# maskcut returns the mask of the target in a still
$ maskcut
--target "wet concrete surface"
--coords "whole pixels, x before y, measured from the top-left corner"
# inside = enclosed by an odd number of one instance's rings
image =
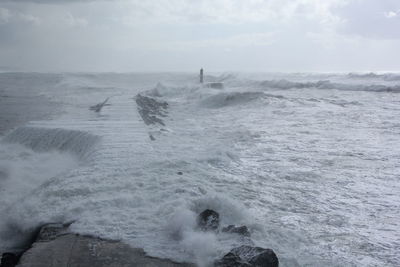
[[[119,241],[106,240],[94,237],[87,236],[83,236],[67,232],[67,228],[58,224],[50,224],[43,226],[36,240],[29,249],[21,257],[17,266],[24,267],[90,267],[94,266],[99,267],[133,267],[137,266],[150,267],[194,267],[195,265],[187,263],[177,263],[169,260],[150,257],[146,255],[142,248],[133,248]]]

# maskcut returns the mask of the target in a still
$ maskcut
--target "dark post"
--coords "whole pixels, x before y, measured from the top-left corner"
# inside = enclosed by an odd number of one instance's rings
[[[203,83],[204,79],[203,72],[203,68],[201,68],[200,71],[200,83]]]

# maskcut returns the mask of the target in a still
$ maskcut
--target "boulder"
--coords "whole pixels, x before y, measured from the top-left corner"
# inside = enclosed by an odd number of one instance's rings
[[[219,213],[216,212],[216,211],[208,209],[205,210],[199,214],[198,219],[197,218],[198,225],[202,230],[207,231],[211,230],[214,231],[218,229],[219,227]]]
[[[0,267],[13,267],[17,265],[20,255],[19,255],[15,253],[3,253],[2,256],[1,260]]]
[[[216,267],[252,267],[252,265],[246,262],[237,255],[231,252],[227,253],[222,259],[215,262],[214,265]]]
[[[54,223],[50,223],[42,226],[36,238],[36,242],[43,242],[50,241],[55,239],[60,235],[64,234],[67,230],[69,224]]]
[[[279,267],[279,261],[276,255],[273,250],[259,247],[255,247],[249,246],[244,245],[233,249],[220,260],[215,262],[215,266],[220,267],[236,266],[241,267],[250,267],[248,266],[257,267]]]
[[[219,267],[251,267],[251,265],[250,264],[245,262],[237,255],[230,252],[229,253],[225,255],[222,259],[215,262],[214,266]]]

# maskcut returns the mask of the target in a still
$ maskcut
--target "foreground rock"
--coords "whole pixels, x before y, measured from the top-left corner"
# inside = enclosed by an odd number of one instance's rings
[[[1,260],[0,267],[15,267],[18,262],[19,258],[19,254],[15,253],[3,253]]]
[[[250,237],[251,235],[247,226],[241,226],[229,225],[226,227],[222,228],[222,232],[236,234],[242,237],[242,243],[247,243],[247,244],[233,249],[221,259],[214,262],[215,267],[279,267],[279,261],[273,250],[253,246],[253,242]],[[220,224],[220,216],[218,212],[210,209],[206,209],[198,215],[197,222],[200,229],[204,231],[218,231]]]
[[[259,247],[245,246],[245,245],[233,249],[220,260],[215,262],[215,266],[220,267],[251,267],[249,266],[258,267],[279,267],[279,261],[274,251],[270,249],[266,249]]]
[[[169,260],[150,257],[146,255],[142,249],[132,247],[117,241],[113,241],[67,233],[65,227],[51,224],[42,228],[36,241],[29,250],[24,253],[19,262],[18,266],[25,267],[90,267],[94,266],[99,267],[129,267],[133,266],[162,267],[187,267],[195,265],[183,263],[176,263]]]
[[[207,231],[211,230],[214,231],[218,229],[219,227],[219,213],[213,210],[207,209],[200,213],[197,220],[198,224],[198,225],[202,230]]]

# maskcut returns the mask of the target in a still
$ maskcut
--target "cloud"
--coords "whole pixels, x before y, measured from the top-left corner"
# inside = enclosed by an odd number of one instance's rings
[[[83,18],[76,17],[72,15],[72,14],[68,12],[65,17],[65,23],[71,27],[84,27],[88,26],[88,22],[87,19]]]
[[[283,70],[304,70],[322,63],[332,61],[339,67],[359,66],[363,67],[376,47],[394,55],[398,54],[393,44],[399,44],[395,39],[400,27],[399,0],[207,0],[67,0],[16,0],[7,2],[0,0],[0,61],[4,64],[13,65],[33,69],[52,70],[56,67],[71,70],[107,70],[112,68],[120,70],[136,68],[176,70],[201,64],[207,59],[211,67],[216,66],[220,69],[226,69],[236,65],[245,68],[258,69]],[[369,62],[381,62],[381,66],[385,66],[385,59],[391,67],[398,65],[399,56],[377,56]],[[361,55],[354,64],[347,59],[356,54]],[[331,67],[327,64],[325,70]]]
[[[8,9],[4,8],[1,8],[0,6],[0,24],[3,24],[8,23],[11,16],[10,11]]]
[[[114,1],[112,0],[2,0],[2,2],[9,3],[29,3],[48,4],[64,4],[73,3],[77,3],[82,2],[80,3],[99,1]]]
[[[356,35],[367,38],[374,39],[400,39],[400,19],[398,19],[398,15],[400,8],[400,1],[396,0],[388,0],[382,1],[370,0],[356,1],[354,0],[349,2],[346,6],[334,10],[335,14],[341,17],[345,23],[338,28],[338,31],[343,34]]]
[[[233,48],[239,48],[246,47],[248,48],[262,46],[268,46],[274,43],[274,37],[275,33],[271,32],[272,33],[253,33],[239,34],[222,38],[214,38],[192,41],[181,41],[168,43],[167,46],[171,49],[178,50],[182,50],[202,48],[223,48],[227,51],[229,51]]]
[[[400,10],[396,12],[394,11],[384,12],[384,16],[387,18],[392,19],[390,18],[394,18],[398,16],[398,13],[400,13]]]
[[[134,24],[142,22],[152,22],[156,23],[161,22],[198,23],[219,23],[234,24],[247,23],[272,22],[288,22],[297,17],[301,17],[311,20],[317,20],[326,23],[338,19],[329,11],[333,7],[342,5],[346,2],[343,0],[247,0],[198,0],[194,1],[170,0],[161,0],[157,1],[151,0],[144,1],[133,0],[119,2],[129,13],[120,19],[128,23]]]
[[[21,22],[25,23],[38,25],[41,21],[38,17],[34,16],[34,15],[21,12],[13,12],[5,8],[0,8],[0,24],[17,23],[21,23]]]

